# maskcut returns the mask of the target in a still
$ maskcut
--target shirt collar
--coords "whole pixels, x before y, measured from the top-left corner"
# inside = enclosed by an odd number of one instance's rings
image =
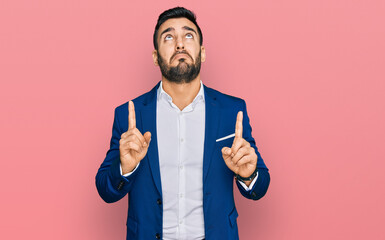
[[[164,91],[162,84],[163,81],[161,81],[157,91],[157,99],[158,101],[163,98],[167,100],[170,103],[172,103],[172,97]],[[195,97],[192,103],[193,106],[195,106],[195,104],[201,100],[205,101],[204,100],[204,92],[202,80],[200,80],[200,88],[198,93]]]

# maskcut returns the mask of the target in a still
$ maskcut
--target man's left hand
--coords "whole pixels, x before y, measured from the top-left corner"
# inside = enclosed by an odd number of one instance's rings
[[[243,131],[243,123],[242,125],[243,117],[243,112],[239,111],[237,115],[236,125],[235,130],[235,137],[231,148],[225,147],[222,148],[222,155],[225,162],[229,169],[233,171],[235,174],[239,174],[242,177],[248,177],[252,175],[256,168],[258,158],[253,147],[251,147],[250,143],[244,139],[243,139],[242,135]]]

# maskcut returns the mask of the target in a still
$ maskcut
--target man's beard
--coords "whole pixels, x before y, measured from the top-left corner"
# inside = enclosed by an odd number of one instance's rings
[[[174,67],[170,67],[165,61],[159,54],[159,52],[157,52],[158,62],[161,72],[164,77],[171,82],[180,83],[188,83],[195,79],[198,75],[200,73],[201,63],[201,50],[196,58],[195,63],[189,64],[187,63],[185,59],[182,58],[178,59],[178,65]]]

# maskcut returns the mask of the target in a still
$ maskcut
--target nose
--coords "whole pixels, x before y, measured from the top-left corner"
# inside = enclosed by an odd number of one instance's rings
[[[177,40],[176,45],[176,50],[179,51],[184,50],[184,46],[183,39],[179,37]]]

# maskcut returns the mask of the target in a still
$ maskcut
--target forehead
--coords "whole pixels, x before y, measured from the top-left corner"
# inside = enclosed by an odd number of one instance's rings
[[[181,30],[185,30],[182,28],[185,26],[187,26],[193,29],[197,32],[197,28],[196,28],[195,24],[186,18],[173,18],[165,21],[159,28],[159,32],[160,34],[163,30],[171,27],[175,29],[175,31]]]

